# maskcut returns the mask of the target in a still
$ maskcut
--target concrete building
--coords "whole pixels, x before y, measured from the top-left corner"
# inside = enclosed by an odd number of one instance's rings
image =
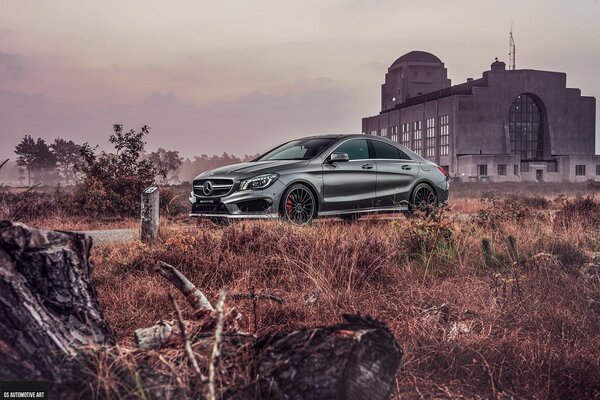
[[[566,87],[566,73],[524,69],[507,70],[504,62],[496,60],[480,79],[469,79],[464,83],[452,86],[443,62],[432,54],[421,51],[412,51],[397,59],[389,68],[382,86],[381,111],[378,115],[362,118],[362,130],[364,134],[384,136],[400,143],[444,167],[452,177],[466,181],[573,181],[600,180],[600,156],[595,156],[595,124],[596,102],[594,97],[582,96],[579,89]]]

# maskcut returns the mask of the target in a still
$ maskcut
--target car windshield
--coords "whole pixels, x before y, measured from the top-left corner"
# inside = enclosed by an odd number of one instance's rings
[[[332,138],[307,138],[292,141],[284,144],[270,151],[259,157],[256,161],[275,160],[306,160],[311,159],[319,154],[336,140]]]

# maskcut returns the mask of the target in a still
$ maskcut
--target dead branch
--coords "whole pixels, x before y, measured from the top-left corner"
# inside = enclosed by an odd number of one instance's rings
[[[179,290],[180,290],[185,297],[187,301],[197,313],[208,313],[215,310],[204,294],[178,270],[174,267],[162,261],[159,261],[157,271],[159,273]]]
[[[266,293],[236,293],[229,296],[232,300],[243,300],[247,299],[254,300],[270,300],[280,304],[284,304],[285,300],[277,295]]]
[[[162,348],[169,340],[173,332],[173,325],[169,322],[161,320],[151,327],[135,329],[134,335],[136,344],[139,348],[149,350]]]
[[[27,193],[40,186],[43,183],[39,182],[41,183],[38,183],[34,185],[29,188],[24,192],[22,193]]]
[[[209,400],[216,400],[215,391],[215,365],[220,355],[220,348],[222,337],[224,319],[223,314],[225,299],[227,295],[227,292],[224,288],[220,293],[219,299],[217,303],[217,322],[215,330],[215,337],[212,349],[209,367]]]
[[[189,337],[186,333],[185,325],[183,319],[181,311],[175,300],[173,296],[169,292],[169,298],[175,309],[177,317],[178,324],[180,332],[181,338],[184,344],[184,349],[197,376],[203,380],[207,379],[203,375],[201,371],[195,356],[190,342]]]

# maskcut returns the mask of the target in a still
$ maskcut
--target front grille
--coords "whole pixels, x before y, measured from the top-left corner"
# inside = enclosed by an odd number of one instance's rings
[[[204,179],[195,180],[193,184],[193,189],[194,195],[201,197],[220,197],[225,196],[231,192],[234,183],[232,179],[222,179],[224,178],[212,179],[208,178]],[[204,184],[208,181],[210,181],[212,185],[212,192],[207,195],[204,191]]]
[[[219,202],[217,203],[197,203],[192,204],[192,213],[211,214],[229,214],[229,210],[227,208],[224,204]]]

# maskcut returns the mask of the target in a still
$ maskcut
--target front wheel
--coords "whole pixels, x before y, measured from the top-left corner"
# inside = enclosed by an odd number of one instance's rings
[[[429,214],[437,207],[438,203],[438,199],[436,194],[433,188],[427,184],[423,183],[419,183],[413,191],[411,198],[410,210],[415,211],[417,210]]]
[[[306,225],[312,222],[316,214],[317,207],[316,198],[310,189],[306,186],[302,184],[293,184],[284,192],[283,201],[282,218],[296,225]]]

